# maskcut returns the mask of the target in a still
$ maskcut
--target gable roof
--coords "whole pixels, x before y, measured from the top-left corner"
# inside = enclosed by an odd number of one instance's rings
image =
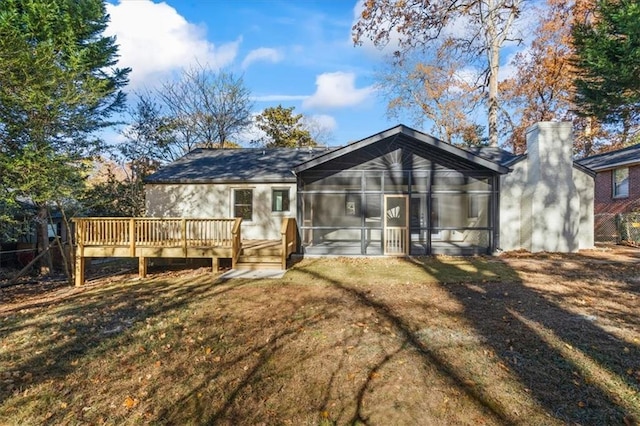
[[[453,159],[463,167],[476,166],[501,174],[510,172],[509,166],[524,157],[498,148],[482,147],[460,148],[403,125],[399,125],[369,137],[342,147],[324,148],[281,148],[195,149],[177,160],[160,168],[157,172],[144,179],[145,183],[225,183],[258,182],[268,183],[283,182],[296,182],[295,174],[379,142],[398,142],[409,143],[425,151],[438,153]]]
[[[327,151],[331,148],[279,148],[263,149],[255,148],[233,149],[204,149],[200,148],[192,151],[175,161],[161,168],[157,172],[145,178],[145,183],[213,183],[236,182],[296,182],[296,177],[291,171],[294,166]]]
[[[403,140],[419,144],[444,154],[504,175],[510,171],[506,164],[511,163],[516,156],[498,148],[474,148],[475,152],[455,146],[403,125],[399,125],[348,145],[324,153],[309,159],[293,168],[294,173],[298,173],[331,161],[347,154],[351,153],[387,139],[394,140]]]
[[[596,171],[600,171],[625,166],[636,164],[640,164],[640,143],[629,147],[618,150],[595,155],[578,160],[577,163],[588,168]]]

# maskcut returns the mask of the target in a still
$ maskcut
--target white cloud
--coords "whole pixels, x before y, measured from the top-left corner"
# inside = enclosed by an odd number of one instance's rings
[[[257,49],[250,51],[245,58],[242,63],[242,68],[245,69],[249,67],[253,63],[259,61],[264,61],[274,63],[276,63],[282,60],[282,56],[281,52],[276,49],[262,47]]]
[[[357,105],[363,102],[372,95],[374,91],[374,87],[370,86],[359,89],[355,87],[355,74],[344,72],[323,73],[316,77],[316,92],[311,96],[303,101],[303,108],[317,108],[322,109],[347,107]]]
[[[324,114],[314,114],[309,117],[311,121],[316,123],[323,129],[327,131],[333,131],[337,128],[337,124],[336,119],[332,116]]]
[[[129,1],[121,1],[117,4],[106,4],[111,20],[105,34],[116,36],[120,55],[119,66],[132,68],[130,87],[137,88],[144,84],[153,86],[154,80],[180,68],[188,66],[196,62],[217,69],[232,63],[236,56],[241,39],[217,46],[206,40],[206,30],[200,26],[190,23],[173,8],[164,2],[156,3],[149,0]]]

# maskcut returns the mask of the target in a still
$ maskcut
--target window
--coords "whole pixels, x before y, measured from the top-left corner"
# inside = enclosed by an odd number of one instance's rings
[[[239,217],[245,220],[250,221],[252,220],[253,206],[252,200],[253,190],[251,189],[234,189],[234,217]]]
[[[289,189],[272,189],[272,212],[289,212],[290,208]]]
[[[629,196],[629,168],[621,168],[613,170],[613,198],[623,198]]]

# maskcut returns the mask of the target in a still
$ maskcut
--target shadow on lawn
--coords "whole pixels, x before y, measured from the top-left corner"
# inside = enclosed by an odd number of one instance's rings
[[[464,308],[464,315],[488,344],[551,416],[566,422],[585,424],[635,424],[640,408],[638,379],[631,373],[640,363],[639,344],[622,340],[598,326],[600,318],[615,322],[623,320],[632,326],[639,320],[608,309],[602,310],[595,316],[578,314],[562,308],[561,302],[587,295],[597,304],[601,298],[611,297],[616,293],[596,286],[588,289],[590,279],[606,279],[606,273],[596,267],[594,272],[590,272],[587,259],[575,256],[583,268],[576,270],[574,265],[564,270],[559,263],[560,271],[554,278],[565,285],[570,281],[575,281],[573,292],[552,292],[553,282],[548,283],[550,293],[545,292],[544,285],[533,288],[519,280],[511,282],[465,283],[442,285]],[[406,261],[428,268],[429,273],[445,280],[452,265],[444,265],[438,258],[420,259],[413,258]],[[628,281],[623,283],[625,291],[638,294],[639,284]],[[476,262],[481,273],[486,263]]]
[[[636,424],[639,410],[637,394],[640,390],[637,378],[630,374],[640,363],[639,345],[624,341],[600,328],[596,319],[567,311],[542,291],[531,289],[518,279],[510,282],[472,280],[466,283],[439,284],[464,307],[463,317],[468,321],[501,361],[501,365],[516,377],[528,393],[533,396],[552,418],[565,422],[585,424]],[[373,308],[377,314],[391,322],[398,331],[403,341],[403,346],[417,351],[425,362],[450,379],[457,388],[484,409],[488,416],[500,423],[516,423],[524,421],[517,414],[516,407],[508,407],[480,387],[469,383],[470,371],[462,371],[418,334],[419,325],[414,318],[405,318],[401,310],[390,307],[389,301],[375,297],[370,292],[345,283],[340,280],[307,269],[301,272],[327,281],[362,306]],[[424,268],[427,273],[444,282],[451,276],[452,265],[443,263],[437,258],[408,258],[407,263]],[[367,379],[358,390],[355,415],[346,423],[368,423],[369,419],[363,408],[364,397],[372,381]],[[370,378],[395,356],[397,351],[380,358],[370,372]],[[483,271],[484,260],[473,263],[479,270],[477,276],[492,272],[490,268]],[[425,304],[423,314],[429,316],[434,307]],[[628,283],[630,292],[637,292],[638,284]],[[604,314],[615,321],[619,313],[609,312]],[[632,325],[635,319],[625,318]],[[556,279],[564,280],[561,273]]]
[[[69,287],[70,294],[51,302],[43,301],[20,304],[18,308],[4,310],[1,314],[3,320],[0,324],[0,341],[11,335],[13,343],[21,332],[26,334],[21,340],[28,348],[8,348],[8,354],[0,358],[0,362],[8,367],[4,377],[6,386],[0,387],[0,404],[20,390],[45,382],[58,382],[61,390],[66,377],[76,370],[79,360],[97,359],[127,343],[127,330],[158,314],[188,305],[191,300],[212,292],[221,293],[228,290],[212,289],[210,274],[193,279],[187,284],[186,280],[157,280],[152,283],[142,280],[128,283],[126,288],[114,288],[110,284],[88,285],[78,288]],[[41,318],[33,319],[37,315],[41,315],[40,310],[47,312],[46,321]],[[37,321],[37,336],[28,333]],[[159,292],[172,296],[158,298]],[[23,399],[37,399],[37,394]],[[66,388],[65,392],[70,393],[74,390]]]
[[[445,352],[433,336],[424,333],[429,319],[439,309],[438,301],[428,300],[427,286],[460,306],[459,316],[480,342],[479,356],[485,347],[505,369],[554,421],[585,424],[621,424],[626,414],[637,416],[640,406],[629,407],[629,400],[640,391],[637,380],[627,370],[638,370],[640,363],[639,345],[623,341],[601,327],[598,321],[564,309],[563,300],[579,297],[583,293],[595,298],[612,296],[606,289],[586,288],[590,279],[601,279],[608,272],[604,266],[590,276],[572,266],[556,274],[559,280],[575,280],[572,292],[545,292],[543,286],[533,287],[522,280],[506,261],[482,258],[469,261],[477,270],[471,274],[459,265],[431,257],[404,259],[401,267],[419,272],[409,285],[411,297],[400,294],[377,294],[376,285],[384,286],[385,276],[377,276],[375,283],[358,283],[358,265],[342,270],[307,262],[299,264],[281,281],[263,284],[246,281],[212,285],[211,276],[135,282],[124,288],[90,286],[50,305],[36,303],[6,314],[0,325],[0,338],[28,331],[31,312],[46,306],[51,318],[38,335],[45,336],[22,358],[3,357],[0,362],[21,373],[13,379],[13,390],[0,387],[0,404],[20,389],[46,382],[64,381],[75,371],[73,361],[114,357],[120,346],[134,352],[140,344],[128,330],[150,318],[178,310],[198,300],[206,300],[205,313],[189,317],[187,328],[201,331],[203,340],[162,355],[162,370],[145,389],[146,396],[140,398],[137,414],[125,413],[117,420],[138,423],[144,419],[161,424],[284,424],[291,419],[300,423],[337,419],[340,424],[367,424],[379,422],[372,414],[372,391],[381,389],[393,399],[391,383],[381,383],[380,375],[390,381],[395,368],[405,377],[417,370],[404,359],[419,359],[418,366],[431,369],[493,423],[510,424],[531,421],[514,412],[508,401],[502,401],[483,383],[470,383],[473,368],[451,358],[455,344]],[[429,382],[413,387],[403,383],[416,399],[429,397],[415,391],[435,391]],[[608,321],[638,321],[613,310],[601,310]],[[171,341],[175,347],[187,337],[181,324]],[[99,417],[86,417],[79,405],[75,419],[98,424]],[[619,284],[637,295],[638,283],[630,278]],[[69,395],[77,391],[67,384],[59,389]],[[31,395],[23,397],[20,403],[29,404]],[[292,273],[297,283],[286,285]],[[121,368],[136,368],[135,360]],[[404,273],[390,268],[390,276]],[[403,281],[394,288],[402,290]]]

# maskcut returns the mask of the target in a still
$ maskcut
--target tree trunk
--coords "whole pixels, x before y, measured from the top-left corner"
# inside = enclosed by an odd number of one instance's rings
[[[46,275],[50,274],[53,268],[51,254],[49,250],[48,225],[48,210],[46,205],[38,205],[38,213],[36,219],[36,226],[37,242],[38,254],[46,252],[44,256],[40,259],[39,263],[40,275]]]
[[[488,0],[487,34],[487,40],[489,43],[489,83],[488,106],[488,123],[489,145],[493,147],[498,147],[498,82],[499,64],[500,42],[496,28],[497,22],[495,0]]]

